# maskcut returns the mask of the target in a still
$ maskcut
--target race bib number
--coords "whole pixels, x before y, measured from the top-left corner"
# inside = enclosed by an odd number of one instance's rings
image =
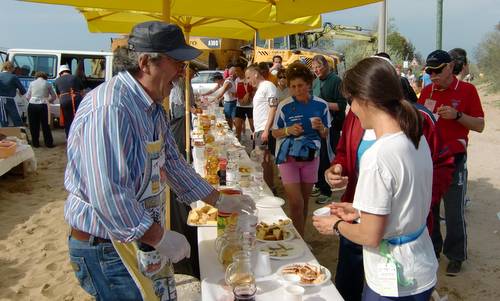
[[[377,269],[380,287],[381,292],[380,292],[382,296],[394,297],[398,297],[398,294],[397,270],[395,264],[391,262],[384,263],[380,263],[377,265]]]

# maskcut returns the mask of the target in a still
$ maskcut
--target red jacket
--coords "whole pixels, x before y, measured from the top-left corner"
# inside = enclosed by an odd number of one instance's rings
[[[429,145],[433,162],[433,179],[431,208],[439,203],[441,198],[448,188],[451,182],[454,169],[454,156],[442,143],[439,132],[435,126],[435,122],[431,113],[424,107],[420,105],[416,105],[424,118],[423,127],[423,133]],[[356,187],[358,178],[358,172],[356,167],[357,151],[363,135],[364,131],[358,118],[350,111],[349,111],[344,122],[342,130],[342,134],[336,149],[336,156],[332,163],[342,165],[342,175],[348,177],[348,185],[341,199],[342,202],[353,202]],[[428,223],[429,232],[432,231],[432,214],[428,215]]]

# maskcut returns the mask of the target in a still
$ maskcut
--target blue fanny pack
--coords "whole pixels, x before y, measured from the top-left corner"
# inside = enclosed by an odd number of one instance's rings
[[[402,245],[413,241],[417,239],[423,233],[426,228],[426,224],[424,224],[416,231],[412,233],[404,235],[393,237],[389,239],[386,239],[387,242],[392,245]]]

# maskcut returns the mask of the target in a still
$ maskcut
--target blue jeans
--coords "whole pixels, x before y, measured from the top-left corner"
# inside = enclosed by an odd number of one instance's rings
[[[363,301],[429,301],[431,296],[434,289],[435,288],[432,288],[419,294],[415,295],[400,297],[387,297],[381,296],[369,288],[369,286],[365,284],[365,286],[363,292]]]
[[[224,114],[226,119],[234,119],[236,115],[236,109],[237,101],[235,100],[233,101],[228,101],[230,102],[225,101],[224,104]]]
[[[122,262],[112,243],[94,243],[93,237],[88,241],[80,241],[69,237],[68,241],[70,260],[76,276],[81,286],[86,292],[95,297],[97,301],[133,301],[142,300],[141,294],[135,283]]]
[[[3,108],[7,117],[5,120],[5,116],[1,116],[4,114],[0,114],[0,119],[2,128],[3,127],[7,127],[9,125],[8,116],[12,119],[14,126],[18,127],[23,125],[21,118],[17,109],[17,106],[13,98],[2,98],[0,101],[4,101]]]

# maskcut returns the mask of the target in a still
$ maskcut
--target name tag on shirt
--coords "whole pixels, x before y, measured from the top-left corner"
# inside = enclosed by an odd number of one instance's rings
[[[439,116],[436,112],[435,114],[434,111],[437,101],[429,98],[427,100],[426,98],[424,105],[428,110],[432,112],[436,120],[440,119],[439,118]]]
[[[390,262],[380,263],[377,266],[378,277],[380,281],[379,282],[380,287],[378,288],[382,291],[379,293],[383,296],[393,297],[397,297],[398,295],[397,269],[394,263]]]
[[[424,106],[429,110],[432,112],[434,112],[435,107],[437,102],[434,100],[429,98],[425,100]]]

